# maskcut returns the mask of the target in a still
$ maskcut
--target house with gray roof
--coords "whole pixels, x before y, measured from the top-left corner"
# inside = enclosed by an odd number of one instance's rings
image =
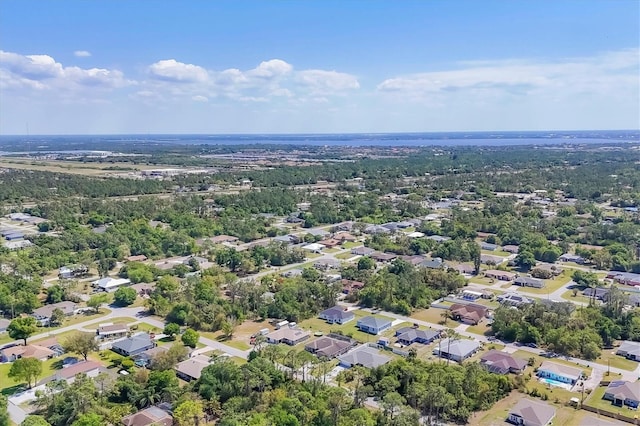
[[[536,278],[530,277],[517,277],[513,282],[514,285],[525,287],[540,288],[544,288],[545,284],[544,280]]]
[[[423,260],[419,265],[419,266],[430,269],[442,269],[446,267],[446,265],[442,258],[436,257],[437,258],[432,258]]]
[[[140,333],[122,340],[117,341],[113,343],[111,349],[115,352],[125,356],[133,356],[141,353],[156,346],[155,342],[151,338],[149,334],[145,333]]]
[[[331,336],[323,336],[306,344],[304,349],[309,352],[316,355],[321,358],[327,358],[331,359],[342,355],[349,351],[356,343],[354,340],[343,336],[329,335]]]
[[[434,241],[437,243],[441,243],[450,240],[450,237],[443,236],[437,235],[431,235],[426,238]]]
[[[460,339],[443,339],[434,350],[433,354],[446,359],[450,359],[459,362],[461,362],[475,354],[480,349],[480,345],[476,340]]]
[[[158,406],[151,406],[136,413],[126,416],[121,419],[121,424],[124,426],[172,426],[174,423],[173,418],[170,412]]]
[[[41,307],[34,310],[31,315],[37,320],[40,326],[48,326],[52,315],[54,310],[59,309],[62,311],[65,316],[72,316],[75,312],[77,306],[76,303],[69,301],[64,301],[62,302],[45,305]]]
[[[368,368],[375,368],[385,364],[392,360],[390,357],[382,354],[377,349],[367,346],[362,346],[346,354],[339,357],[340,365],[347,368],[354,366],[362,366]]]
[[[507,419],[507,421],[516,425],[529,426],[546,426],[550,424],[555,417],[556,411],[554,407],[546,403],[534,400],[523,398],[510,410]]]
[[[319,317],[324,320],[331,324],[337,323],[338,324],[344,324],[354,319],[355,317],[354,313],[345,309],[345,308],[338,306],[333,307],[325,310],[320,313]]]
[[[200,378],[203,369],[210,365],[210,359],[203,355],[199,355],[192,358],[187,359],[179,363],[174,367],[177,376],[184,380],[188,382],[192,380],[196,380]]]
[[[397,339],[398,343],[405,345],[410,345],[414,343],[428,344],[432,342],[440,336],[441,332],[438,330],[420,330],[416,328],[410,327],[404,327],[396,330],[395,335]]]
[[[636,361],[640,361],[640,342],[628,341],[623,341],[620,346],[616,352],[616,354],[624,357],[628,359]]]
[[[351,249],[351,254],[356,255],[364,256],[368,256],[376,252],[375,251],[374,249],[362,246],[360,247],[356,247]]]
[[[359,330],[367,333],[376,335],[388,329],[392,326],[392,322],[390,319],[372,316],[367,316],[359,319],[357,323],[357,327]]]
[[[640,382],[616,381],[612,381],[606,389],[604,394],[603,399],[611,401],[613,405],[620,406],[626,406],[636,410],[640,404]]]

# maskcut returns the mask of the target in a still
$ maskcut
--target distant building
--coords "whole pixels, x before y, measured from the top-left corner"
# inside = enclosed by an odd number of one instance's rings
[[[281,328],[266,335],[267,341],[269,343],[276,344],[283,343],[292,346],[294,346],[302,342],[310,337],[311,333],[305,330],[302,330],[298,328],[293,328],[284,326],[286,327]]]
[[[484,273],[485,277],[492,279],[495,279],[505,281],[513,281],[517,276],[517,274],[508,271],[494,270],[485,270]]]
[[[305,350],[322,358],[332,359],[342,355],[349,351],[356,343],[355,341],[349,338],[343,337],[339,339],[335,336],[324,336],[310,342],[305,345]]]
[[[103,291],[108,292],[114,292],[117,288],[131,284],[131,281],[128,279],[115,279],[110,277],[106,277],[98,280],[92,281],[91,285]]]
[[[636,361],[640,361],[640,342],[630,341],[623,341],[620,346],[616,352],[616,354],[624,357],[631,360]]]
[[[528,277],[517,277],[513,282],[514,285],[525,287],[540,288],[544,288],[545,284],[544,280],[536,278]]]
[[[379,350],[368,346],[362,346],[350,352],[339,357],[340,365],[347,368],[354,366],[361,366],[367,368],[375,368],[387,363],[392,360],[389,356],[381,354]]]
[[[376,335],[392,327],[392,321],[388,319],[384,318],[371,316],[360,318],[357,323],[357,327],[359,330],[367,333]]]
[[[319,317],[332,324],[336,323],[339,324],[344,324],[356,318],[353,312],[349,311],[345,308],[338,306],[333,307],[325,310],[320,313]]]

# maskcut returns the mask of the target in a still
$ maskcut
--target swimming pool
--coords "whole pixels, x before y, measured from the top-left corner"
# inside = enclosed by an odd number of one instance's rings
[[[572,388],[572,385],[552,379],[548,378],[540,378],[540,381],[544,383],[548,384],[552,386],[559,387],[569,390]]]

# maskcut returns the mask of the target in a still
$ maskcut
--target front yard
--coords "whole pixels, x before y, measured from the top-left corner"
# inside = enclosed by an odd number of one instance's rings
[[[541,294],[548,294],[554,292],[565,285],[571,281],[571,276],[568,272],[564,271],[560,275],[552,279],[545,280],[545,287],[543,288],[522,287],[521,291],[526,293]]]

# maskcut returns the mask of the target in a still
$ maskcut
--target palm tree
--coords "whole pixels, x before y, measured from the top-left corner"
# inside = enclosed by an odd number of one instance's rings
[[[447,365],[449,365],[451,356],[450,355],[450,346],[451,342],[459,339],[460,335],[453,329],[448,329],[447,332],[448,342],[447,347],[448,345],[447,352]]]
[[[450,318],[449,311],[447,310],[443,310],[440,315],[442,319],[442,324],[446,326],[449,318]]]

